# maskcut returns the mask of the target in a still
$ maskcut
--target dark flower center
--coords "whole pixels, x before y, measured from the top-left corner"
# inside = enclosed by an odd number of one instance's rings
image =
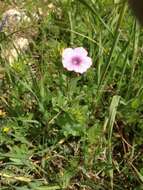
[[[75,65],[80,65],[82,61],[80,57],[76,56],[72,58],[72,63]]]

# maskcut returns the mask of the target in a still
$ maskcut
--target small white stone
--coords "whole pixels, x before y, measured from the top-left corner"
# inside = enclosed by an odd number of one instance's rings
[[[2,58],[3,58],[8,61],[9,64],[11,65],[17,60],[19,55],[27,50],[29,46],[29,42],[28,39],[21,37],[20,38],[16,38],[13,42],[13,45],[9,48],[2,50],[1,54]]]
[[[28,39],[27,38],[19,37],[20,38],[16,38],[13,43],[14,43],[15,48],[18,50],[22,51],[26,51],[28,49],[29,43]]]
[[[4,30],[5,33],[13,32],[18,29],[18,28],[23,22],[28,23],[30,23],[31,20],[30,17],[29,18],[23,10],[12,9],[11,9],[7,10],[7,11],[3,13],[2,20],[4,23],[3,28],[7,30]]]

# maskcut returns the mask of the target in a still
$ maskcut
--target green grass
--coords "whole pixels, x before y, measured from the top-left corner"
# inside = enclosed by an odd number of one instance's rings
[[[21,54],[12,67],[9,63],[1,57],[0,62],[0,179],[0,190],[7,190],[107,190],[111,189],[120,190],[143,190],[143,184],[143,68],[142,50],[143,44],[143,31],[132,15],[126,2],[121,1],[101,0],[52,0],[47,2],[34,0],[26,0],[23,4],[17,1],[16,4],[8,0],[1,4],[0,16],[6,10],[11,7],[19,7],[26,10],[27,14],[32,18],[32,13],[40,8],[43,12],[39,21],[34,20],[14,33],[8,34],[0,33],[0,49],[6,48],[11,44],[14,35],[22,35],[27,36],[30,40],[30,49],[25,53]],[[85,74],[81,75],[67,71],[63,68],[61,60],[61,53],[64,48],[69,47],[77,47],[82,46],[86,48],[93,60],[93,65]],[[55,10],[51,10],[48,6],[52,2],[55,6]],[[30,63],[34,66],[35,71],[31,68]]]

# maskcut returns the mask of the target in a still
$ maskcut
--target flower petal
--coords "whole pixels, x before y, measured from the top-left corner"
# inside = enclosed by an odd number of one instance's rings
[[[73,71],[74,70],[74,66],[73,65],[69,60],[65,59],[63,59],[62,62],[63,63],[63,67],[70,71]]]
[[[73,70],[77,73],[80,73],[81,74],[85,72],[85,70],[83,70],[81,66],[77,66],[73,68],[75,69]]]
[[[82,47],[78,47],[74,49],[74,53],[82,56],[87,56],[88,52]]]
[[[68,48],[64,49],[63,53],[62,54],[62,61],[63,67],[70,71],[73,71],[77,73],[81,73],[81,74],[87,71],[87,70],[92,64],[92,59],[86,55],[89,53],[82,47],[78,47],[73,49],[72,48]],[[77,64],[75,62],[76,60]]]
[[[85,67],[85,64],[87,69],[91,67],[92,63],[92,59],[91,58],[87,56],[88,57],[84,58],[84,65]]]
[[[63,58],[71,57],[73,55],[73,51],[75,51],[71,48],[67,48],[63,50],[62,55]]]
[[[86,68],[82,66],[78,66],[74,68],[74,71],[81,74],[85,72],[86,72],[87,68]]]
[[[74,66],[74,71],[78,73],[82,73],[81,74],[87,71],[87,69],[89,69],[92,64],[92,59],[89,57],[85,57],[83,61],[80,65],[76,66]]]

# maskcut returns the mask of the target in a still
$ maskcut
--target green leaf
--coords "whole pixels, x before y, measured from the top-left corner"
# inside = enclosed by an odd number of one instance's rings
[[[95,125],[89,128],[87,133],[88,139],[90,143],[96,143],[100,138],[102,133],[102,129],[100,125],[99,124],[95,124]]]

